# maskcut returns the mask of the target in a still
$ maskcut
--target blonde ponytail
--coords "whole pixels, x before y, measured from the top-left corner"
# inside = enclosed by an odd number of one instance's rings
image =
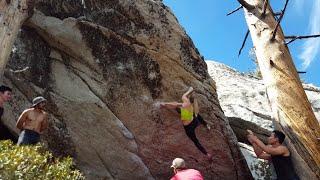
[[[199,107],[198,102],[196,98],[194,98],[193,107],[194,110],[193,110],[196,116],[199,114]]]

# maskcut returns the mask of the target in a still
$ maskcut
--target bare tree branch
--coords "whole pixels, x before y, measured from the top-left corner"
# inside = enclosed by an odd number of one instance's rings
[[[297,71],[298,74],[306,74],[308,72],[302,71]]]
[[[256,7],[250,4],[244,0],[238,0],[239,3],[245,8],[250,11],[251,10],[252,10]]]
[[[275,12],[277,13],[273,13],[274,18],[275,16],[276,21],[280,20],[279,19],[278,15],[279,17],[281,14],[281,12]]]
[[[234,10],[228,13],[227,16],[228,16],[234,13],[243,8],[242,4],[241,6],[240,6]]]
[[[287,45],[293,42],[298,39],[301,39],[314,38],[320,37],[320,34],[316,35],[312,35],[302,36],[285,36],[285,39],[292,39],[290,41],[285,44]]]
[[[286,8],[288,4],[289,0],[286,0],[286,2],[284,8],[281,12],[281,14],[277,22],[277,24],[273,32],[273,34],[271,40],[274,40],[276,35],[277,30],[283,17],[285,13]]]
[[[298,39],[313,38],[320,37],[320,34],[316,34],[318,35],[314,35],[300,36],[285,36],[285,39]]]
[[[268,0],[264,0],[263,9],[262,16],[264,17],[266,13],[266,10],[268,6]]]
[[[281,14],[281,12],[278,12],[274,13],[274,16],[280,16]]]
[[[242,50],[244,47],[247,39],[250,31],[248,30],[247,30],[246,34],[241,47],[239,51],[238,56],[239,57],[242,51]]]

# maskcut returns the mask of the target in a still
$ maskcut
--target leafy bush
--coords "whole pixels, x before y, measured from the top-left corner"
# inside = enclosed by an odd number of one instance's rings
[[[35,179],[50,180],[54,179],[57,180],[80,180],[85,178],[79,171],[74,169],[72,163],[72,158],[69,157],[62,159],[53,158],[52,154],[49,152],[44,150],[40,145],[32,146],[19,146],[13,145],[12,141],[0,141],[0,179],[10,180],[17,179],[24,179],[31,180]]]

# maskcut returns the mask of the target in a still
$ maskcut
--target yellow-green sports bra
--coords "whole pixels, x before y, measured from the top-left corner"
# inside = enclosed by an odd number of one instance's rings
[[[193,112],[188,110],[189,109],[181,108],[181,120],[184,121],[192,121],[193,119]]]

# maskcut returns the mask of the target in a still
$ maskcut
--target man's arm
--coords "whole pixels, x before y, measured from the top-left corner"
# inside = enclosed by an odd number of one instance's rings
[[[175,102],[171,102],[163,103],[165,102],[159,104],[161,105],[159,106],[164,107],[170,109],[174,109],[182,106],[182,103]]]
[[[261,159],[270,160],[271,156],[271,155],[264,152],[263,151],[259,146],[258,147],[256,143],[251,144],[253,145],[253,148],[255,153],[257,157]]]
[[[248,135],[253,137],[252,138],[253,143],[254,143],[265,152],[270,155],[281,155],[285,153],[285,148],[284,148],[281,146],[277,147],[267,146],[260,140],[255,136],[253,135]]]
[[[263,150],[258,146],[257,145],[253,140],[253,137],[251,136],[254,136],[252,131],[251,130],[247,130],[247,131],[249,134],[247,137],[249,142],[252,144],[254,151],[257,157],[263,159],[268,158],[270,157],[265,157],[266,155],[271,156],[267,154],[268,153],[263,152]]]
[[[254,151],[257,157],[261,159],[270,160],[271,157],[270,154],[265,153],[254,141],[254,137],[255,137],[252,131],[251,130],[247,130],[248,134],[249,133],[247,137],[249,142],[252,144]]]
[[[47,130],[48,124],[48,117],[46,112],[44,115],[44,118],[42,122],[41,121],[41,125],[40,132],[43,132],[46,128]]]
[[[28,110],[25,110],[25,112],[24,110],[18,119],[16,125],[17,128],[21,130],[23,129],[23,125],[27,118],[27,116]]]
[[[263,152],[263,150],[254,143],[252,143],[253,148],[256,155],[258,158]]]

